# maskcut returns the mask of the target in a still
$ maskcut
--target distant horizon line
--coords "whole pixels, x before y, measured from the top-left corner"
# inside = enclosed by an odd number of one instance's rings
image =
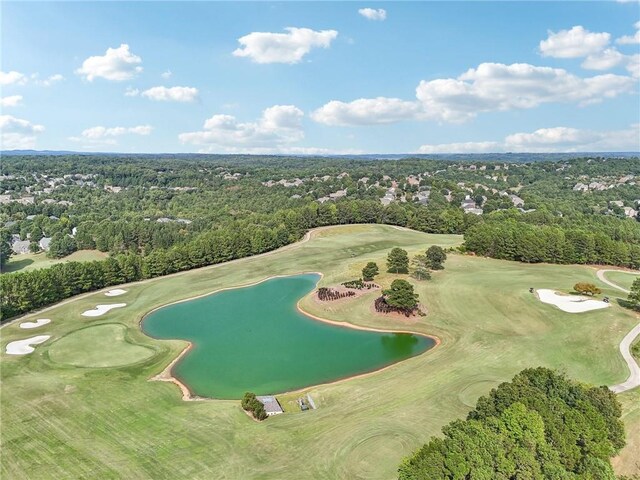
[[[45,150],[24,149],[22,150],[0,150],[0,155],[63,155],[67,154],[84,155],[177,155],[184,156],[188,155],[199,156],[241,156],[264,157],[338,157],[405,156],[421,157],[454,155],[459,156],[478,156],[499,155],[503,156],[516,155],[560,155],[564,156],[575,155],[611,155],[640,156],[640,151],[575,151],[521,152],[452,152],[430,153],[411,152],[389,153],[356,153],[352,154],[328,153],[324,154],[280,153],[247,153],[237,152],[233,153],[173,152],[132,152],[102,151],[98,152],[67,150]]]

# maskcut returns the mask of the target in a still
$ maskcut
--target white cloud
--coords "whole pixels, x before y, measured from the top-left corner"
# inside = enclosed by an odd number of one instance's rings
[[[611,36],[609,33],[605,32],[598,33],[590,32],[581,26],[575,26],[569,30],[562,30],[556,33],[550,31],[547,39],[540,42],[539,48],[542,55],[557,58],[574,58],[583,57],[600,52],[609,44]]]
[[[582,62],[581,66],[586,69],[595,70],[608,70],[622,63],[626,58],[626,56],[622,54],[614,48],[608,48],[600,52],[590,55]]]
[[[181,86],[171,87],[157,86],[143,91],[141,95],[146,97],[152,100],[159,101],[191,102],[195,101],[198,97],[198,89],[191,87],[179,87]]]
[[[2,97],[0,100],[0,106],[4,108],[11,107],[15,107],[21,104],[23,97],[22,95],[11,95],[13,96]]]
[[[130,97],[135,97],[139,95],[140,94],[140,90],[130,86],[126,88],[124,95]]]
[[[414,101],[406,101],[395,98],[378,97],[369,99],[362,98],[347,103],[334,100],[329,102],[312,113],[311,116],[315,121],[328,125],[346,126],[353,125],[363,125],[386,124],[417,118],[422,110],[420,104]]]
[[[584,78],[569,74],[566,70],[522,64],[484,63],[455,78],[446,78],[420,82],[416,89],[416,101],[406,101],[394,98],[381,97],[369,99],[360,99],[347,103],[333,100],[318,109],[311,115],[314,120],[329,125],[366,125],[390,123],[411,119],[458,123],[469,120],[483,112],[533,108],[546,103],[576,103],[582,106],[602,101],[634,90],[637,83],[632,77],[608,74]]]
[[[40,86],[48,87],[56,83],[64,80],[64,79],[63,75],[59,74],[55,74],[48,77],[42,80],[37,80],[37,74],[35,74],[34,77],[34,83]]]
[[[171,69],[166,71],[161,74],[161,76],[162,78],[167,79],[171,77],[172,75]]]
[[[183,133],[179,135],[179,139],[183,144],[206,145],[209,151],[219,150],[230,151],[251,151],[255,149],[281,149],[304,138],[304,132],[302,128],[302,120],[304,113],[294,105],[275,105],[264,110],[261,117],[255,122],[240,122],[233,116],[229,115],[217,114],[206,120],[201,131]]]
[[[509,135],[501,142],[493,141],[422,145],[419,149],[419,153],[477,153],[504,152],[591,152],[640,151],[640,124],[632,124],[627,129],[610,131],[601,131],[583,130],[567,127],[542,128],[530,133],[517,133]]]
[[[143,61],[140,57],[131,53],[127,44],[122,44],[117,48],[108,48],[104,56],[93,56],[86,59],[80,68],[76,70],[76,74],[83,76],[89,81],[93,81],[96,78],[102,78],[113,81],[121,81],[128,80],[134,77],[144,69],[140,65]]]
[[[0,115],[1,147],[2,150],[26,149],[31,149],[35,148],[37,136],[45,130],[44,126],[40,125],[34,124],[27,120],[17,118],[10,115]]]
[[[233,52],[233,56],[250,58],[253,62],[261,64],[278,63],[296,64],[315,47],[328,48],[333,40],[337,37],[338,32],[334,30],[327,30],[317,31],[307,28],[285,27],[286,33],[253,32],[238,39],[241,46]]]
[[[146,125],[138,125],[140,126],[128,127],[112,127],[96,126],[83,130],[81,134],[82,138],[89,140],[100,140],[105,138],[121,136],[127,134],[133,134],[147,136],[153,131],[153,127]]]
[[[625,45],[630,44],[640,44],[640,21],[639,21],[634,24],[636,31],[635,35],[631,36],[624,36],[616,40],[616,43]]]
[[[11,71],[7,72],[0,71],[0,85],[4,86],[13,84],[22,85],[27,82],[27,77],[23,74],[19,72],[15,71]]]
[[[630,74],[636,79],[640,79],[640,54],[636,54],[627,57],[628,61],[626,67]]]
[[[386,10],[382,9],[363,8],[358,10],[358,13],[369,20],[373,20],[382,21],[386,19],[386,14],[387,14]]]
[[[545,103],[577,103],[581,105],[599,102],[604,98],[609,98],[634,89],[636,83],[629,77],[608,74],[585,78],[580,78],[562,69],[535,66],[527,64],[511,64],[483,63],[475,69],[470,69],[456,79],[445,79],[429,81],[421,81],[416,90],[416,96],[423,104],[426,114],[439,120],[450,121],[463,121],[473,117],[482,112],[533,108]]]

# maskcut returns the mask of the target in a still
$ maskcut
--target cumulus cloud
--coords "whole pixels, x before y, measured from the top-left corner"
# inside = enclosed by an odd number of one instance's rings
[[[155,101],[194,102],[198,97],[198,89],[191,87],[182,87],[180,86],[172,87],[156,86],[158,87],[153,87],[142,92],[141,95]]]
[[[143,61],[140,57],[131,53],[127,44],[122,44],[117,48],[108,48],[104,56],[91,56],[85,60],[80,68],[76,70],[76,74],[80,75],[92,82],[95,78],[102,78],[113,81],[123,81],[131,79],[144,70],[140,65]]]
[[[37,79],[38,74],[34,74],[34,83],[37,85],[47,87],[51,86],[54,84],[64,80],[64,79],[63,75],[59,74],[55,74],[41,80]]]
[[[539,48],[542,55],[557,58],[576,58],[583,57],[600,52],[609,44],[611,36],[609,33],[605,32],[596,33],[588,31],[581,26],[575,26],[568,30],[562,30],[558,32],[549,31],[547,39],[540,42]]]
[[[639,21],[634,24],[636,31],[635,35],[631,36],[624,36],[616,40],[616,43],[625,45],[630,44],[640,44],[640,21]]]
[[[241,46],[233,52],[233,56],[250,58],[253,62],[261,64],[278,63],[294,64],[300,62],[304,56],[310,52],[312,48],[328,48],[333,40],[337,37],[338,32],[334,30],[328,30],[316,31],[306,28],[287,27],[285,33],[253,32],[238,39]]]
[[[31,149],[35,148],[37,136],[45,130],[44,126],[32,123],[27,120],[17,118],[10,115],[0,115],[1,146],[1,150],[27,149]]]
[[[171,69],[166,71],[161,74],[161,76],[162,78],[167,79],[171,77],[172,75]]]
[[[634,90],[637,83],[632,77],[610,74],[582,78],[569,73],[565,70],[524,64],[483,63],[455,78],[446,78],[420,82],[416,89],[416,100],[411,101],[382,97],[367,99],[360,99],[346,103],[333,100],[312,113],[313,120],[329,125],[368,125],[390,123],[411,119],[458,123],[470,120],[482,112],[501,111],[533,108],[546,103],[576,103],[582,106],[602,101]]]
[[[275,105],[264,110],[260,118],[254,122],[239,122],[234,116],[221,114],[217,114],[206,120],[201,131],[183,133],[179,135],[179,140],[184,144],[204,145],[208,147],[210,151],[218,150],[231,151],[243,151],[247,152],[253,149],[274,149],[279,150],[304,138],[304,132],[302,128],[302,120],[304,113],[294,105]]]
[[[385,20],[387,12],[383,9],[363,8],[358,10],[358,13],[364,17],[370,20],[374,20],[381,21]]]
[[[640,124],[633,124],[624,130],[602,131],[584,130],[567,127],[542,128],[532,132],[510,134],[502,142],[492,141],[422,145],[417,152],[422,153],[482,153],[505,152],[595,152],[640,151]]]
[[[126,88],[124,95],[130,97],[135,97],[139,95],[140,94],[140,90],[130,86]]]
[[[150,125],[140,125],[133,127],[106,127],[100,126],[88,128],[82,131],[79,137],[69,137],[70,140],[77,142],[101,145],[115,145],[116,143],[115,137],[118,137],[129,134],[136,135],[148,135],[153,131],[153,127]]]
[[[312,113],[311,116],[315,121],[328,125],[341,126],[387,124],[417,118],[422,110],[420,103],[413,101],[406,101],[396,98],[377,97],[369,99],[363,98],[352,101],[348,103],[334,100],[329,102]]]
[[[582,62],[581,66],[586,69],[595,70],[608,70],[624,62],[628,58],[614,48],[608,48],[600,52],[590,55]]]
[[[636,54],[628,57],[628,61],[626,67],[626,68],[632,76],[636,79],[640,79],[640,54]]]
[[[23,97],[22,95],[11,95],[13,96],[2,97],[0,100],[0,106],[4,108],[11,107],[15,107],[21,104]]]
[[[13,84],[22,85],[27,82],[27,77],[23,74],[19,72],[15,71],[11,71],[7,72],[0,71],[0,85],[4,86]]]

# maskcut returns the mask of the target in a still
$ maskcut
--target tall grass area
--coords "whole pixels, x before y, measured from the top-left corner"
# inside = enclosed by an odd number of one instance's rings
[[[437,335],[443,343],[428,352],[371,375],[307,389],[319,409],[279,415],[257,424],[242,411],[239,401],[183,401],[175,384],[148,380],[163,370],[187,345],[183,340],[157,341],[143,335],[138,325],[144,314],[163,304],[228,287],[248,284],[272,275],[322,271],[321,287],[357,278],[367,261],[376,261],[383,271],[388,250],[399,245],[413,255],[435,244],[447,247],[461,244],[461,236],[432,235],[380,225],[353,225],[316,230],[308,242],[286,247],[277,252],[128,285],[126,294],[111,300],[101,292],[91,293],[23,319],[52,318],[52,324],[30,331],[20,329],[17,322],[1,327],[1,478],[24,479],[95,478],[195,478],[292,479],[307,478],[394,479],[399,462],[453,419],[464,417],[479,397],[524,368],[540,365],[564,370],[571,377],[594,384],[613,384],[625,380],[629,372],[618,351],[618,343],[637,322],[636,315],[613,302],[610,308],[582,314],[569,314],[538,301],[528,288],[551,288],[568,291],[580,280],[597,284],[612,300],[623,294],[597,280],[595,269],[585,266],[531,265],[452,254],[430,281],[419,282],[404,275],[383,274],[375,280],[386,288],[394,278],[407,278],[414,284],[428,315],[399,321],[372,312],[373,293],[335,304],[318,304],[309,294],[299,302],[303,310],[332,320],[373,327],[393,328]],[[631,448],[640,444],[640,416],[638,391],[622,394],[630,445],[614,463],[620,473],[640,473]],[[15,358],[4,354],[7,342],[42,334],[53,335],[32,354]],[[117,347],[117,342],[126,342],[134,363],[117,367],[81,368],[73,365],[105,365]],[[99,303],[128,303],[100,317],[88,318],[79,315]],[[85,343],[68,354],[74,359],[63,364],[61,346],[74,338]],[[114,327],[113,341],[99,341],[105,330],[85,327],[120,324],[126,331]],[[147,347],[154,354],[144,360],[130,346]],[[299,394],[279,395],[282,404],[290,406]]]

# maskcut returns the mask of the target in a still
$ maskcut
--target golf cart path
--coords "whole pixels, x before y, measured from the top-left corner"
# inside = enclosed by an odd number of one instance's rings
[[[631,272],[622,270],[608,269],[601,269],[596,272],[596,274],[599,280],[608,285],[612,287],[627,293],[630,291],[612,282],[605,277],[605,273],[610,272],[621,272],[627,273],[632,275],[636,275],[640,274],[640,273]]]
[[[623,338],[619,348],[622,355],[630,370],[630,374],[627,380],[623,383],[612,386],[609,389],[615,393],[621,393],[634,388],[640,385],[640,366],[633,357],[630,351],[631,345],[637,336],[640,335],[640,324],[638,324]]]
[[[632,355],[630,349],[633,342],[640,334],[640,324],[638,324],[624,337],[620,344],[619,349],[630,371],[628,379],[624,382],[610,387],[610,390],[616,393],[621,393],[634,388],[640,385],[640,367]],[[621,271],[612,269],[601,269],[596,272],[598,279],[610,286],[629,294],[628,290],[606,279],[605,273],[611,271]],[[627,272],[633,274],[633,272]]]

